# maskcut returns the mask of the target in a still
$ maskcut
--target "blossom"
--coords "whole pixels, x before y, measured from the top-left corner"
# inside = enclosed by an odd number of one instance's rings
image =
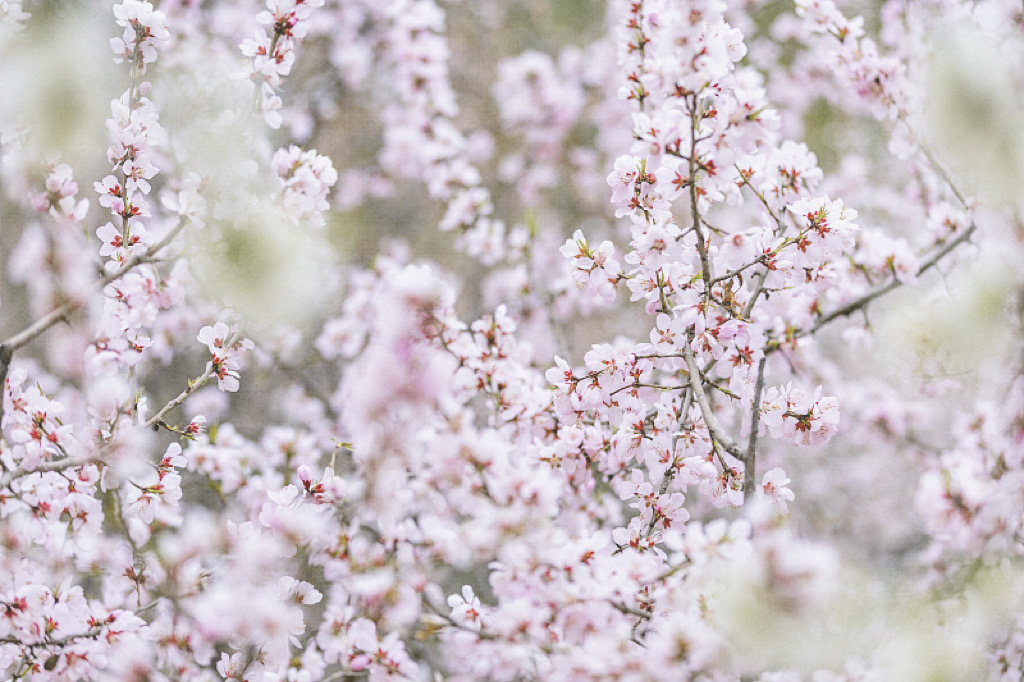
[[[238,371],[241,367],[241,356],[248,350],[254,348],[252,340],[242,338],[236,329],[230,329],[226,323],[219,322],[212,326],[204,326],[197,335],[197,340],[206,345],[213,357],[207,365],[207,371],[217,378],[220,390],[230,392],[236,392],[240,386]]]
[[[782,468],[776,467],[764,473],[760,487],[759,492],[772,502],[783,515],[788,512],[788,503],[795,499],[794,493],[787,487],[790,481]]]
[[[144,524],[151,524],[156,520],[166,523],[177,523],[177,517],[174,512],[175,508],[179,507],[183,494],[181,487],[183,477],[174,470],[187,466],[188,460],[182,454],[182,448],[178,443],[171,443],[157,467],[155,483],[150,477],[146,482],[129,481],[125,486],[126,508]]]
[[[480,631],[482,624],[482,609],[481,602],[469,585],[463,586],[461,594],[449,596],[447,601],[452,610],[451,617],[454,622],[459,625],[475,631]]]
[[[808,198],[802,199],[788,206],[789,211],[797,216],[801,229],[796,246],[794,261],[800,267],[811,269],[819,267],[835,259],[845,250],[851,249],[854,245],[854,236],[859,227],[852,222],[857,216],[857,212],[844,206],[842,200],[831,201],[827,196],[823,198]]]

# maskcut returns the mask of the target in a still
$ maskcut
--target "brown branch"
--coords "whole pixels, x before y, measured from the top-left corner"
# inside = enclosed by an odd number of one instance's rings
[[[637,609],[616,601],[608,600],[610,605],[623,614],[635,616],[649,621],[653,614]]]
[[[75,643],[82,639],[96,639],[102,632],[102,626],[95,626],[85,633],[70,634],[60,638],[50,638],[48,635],[43,641],[32,643],[23,641],[13,636],[0,637],[0,643],[5,644],[15,644],[26,649],[32,650],[39,648],[62,647]]]
[[[746,270],[760,263],[763,263],[767,260],[765,255],[761,255],[748,263],[733,270],[729,271],[722,275],[713,278],[710,283],[715,284],[719,282],[731,279],[737,276]]]

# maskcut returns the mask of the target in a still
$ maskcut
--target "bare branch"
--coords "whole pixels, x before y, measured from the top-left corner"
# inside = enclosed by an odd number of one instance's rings
[[[741,313],[741,317],[746,320],[749,320],[753,309],[759,297],[763,291],[765,282],[769,271],[767,266],[762,270],[758,271],[755,276],[756,280],[753,293]]]
[[[746,264],[717,277],[713,278],[710,283],[713,284],[733,278],[750,268],[760,263],[765,263],[766,257],[762,255]]]
[[[900,117],[910,134],[911,138],[921,151],[933,169],[947,185],[961,204],[966,208],[968,207],[968,202],[966,198],[953,181],[951,177],[944,167],[934,155],[926,143],[924,142],[905,118]]]

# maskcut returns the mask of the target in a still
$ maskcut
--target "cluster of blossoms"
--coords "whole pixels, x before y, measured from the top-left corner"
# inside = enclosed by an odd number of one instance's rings
[[[1024,550],[1021,540],[1020,484],[1024,462],[1021,457],[1024,440],[1024,380],[1017,378],[1002,404],[981,403],[974,412],[960,417],[956,432],[955,448],[948,451],[923,476],[916,497],[917,507],[929,526],[937,555],[942,548],[950,549],[946,570],[950,570],[966,556],[991,560],[1006,555],[1017,556]]]
[[[149,333],[160,310],[169,307],[184,294],[173,279],[160,277],[152,268],[144,266],[131,270],[125,267],[137,261],[158,242],[156,236],[146,225],[153,212],[148,197],[152,190],[149,180],[159,172],[153,158],[165,137],[154,103],[147,97],[152,85],[140,78],[157,58],[156,46],[169,40],[164,13],[154,10],[150,3],[131,1],[114,6],[118,24],[125,27],[123,38],[110,41],[118,61],[127,60],[131,63],[131,87],[111,104],[112,117],[106,121],[112,139],[106,155],[113,172],[94,184],[101,206],[109,210],[113,219],[95,230],[101,244],[98,255],[106,259],[104,324],[94,343],[94,363],[101,367],[109,363],[130,367],[138,363],[142,350],[152,343]]]
[[[43,394],[38,386],[23,387],[27,374],[23,370],[14,372],[6,378],[4,401],[4,425],[10,429],[11,447],[4,452],[4,467],[8,472],[20,469],[32,470],[51,458],[65,456],[76,450],[71,428],[61,425],[64,410],[62,405]]]
[[[621,270],[619,262],[614,259],[614,245],[609,241],[604,241],[595,248],[591,248],[581,230],[577,230],[560,250],[561,254],[566,258],[571,258],[573,263],[572,278],[577,287],[585,292],[587,296],[610,304],[615,298],[615,289]]]
[[[559,184],[558,159],[568,136],[579,119],[585,100],[583,85],[574,72],[580,69],[583,54],[566,50],[557,64],[550,56],[539,52],[530,51],[501,63],[494,88],[495,100],[500,108],[502,121],[509,130],[522,135],[525,149],[503,160],[501,168],[502,179],[514,186],[527,205],[537,204],[540,191],[553,188]],[[518,93],[516,97],[504,96],[510,92]]]
[[[158,519],[161,524],[176,525],[176,510],[182,497],[181,483],[182,477],[174,470],[187,466],[187,460],[181,453],[181,445],[172,443],[156,468],[156,480],[145,484],[132,481],[125,500],[127,513],[142,522],[141,528],[147,529]]]
[[[69,165],[61,163],[54,166],[50,171],[45,181],[45,191],[35,195],[32,200],[37,211],[49,213],[55,220],[75,223],[83,220],[88,210],[89,204],[88,199],[75,199],[78,192],[78,185],[74,179],[73,170]]]
[[[821,387],[817,388],[813,397],[801,389],[789,386],[781,388],[770,387],[762,399],[760,410],[762,431],[767,428],[773,438],[791,439],[796,445],[818,445],[828,442],[838,429],[839,421],[838,403],[835,398],[821,396]]]
[[[125,2],[116,5],[113,10],[118,24],[124,28],[122,37],[110,39],[110,46],[116,56],[115,63],[126,61],[132,64],[133,74],[143,75],[146,71],[147,65],[157,60],[157,45],[169,39],[169,34],[165,25],[165,17],[163,13],[154,9],[150,2]]]
[[[850,90],[873,115],[880,118],[893,118],[905,115],[907,110],[905,65],[894,56],[881,55],[874,41],[865,36],[862,18],[847,19],[831,0],[796,0],[797,15],[803,19],[812,33],[827,34],[838,42],[838,49],[833,52],[827,64],[850,83]]]
[[[318,154],[313,150],[304,151],[293,145],[286,149],[280,149],[273,155],[272,167],[280,179],[284,187],[285,196],[283,202],[285,209],[298,217],[300,221],[308,221],[318,227],[323,227],[324,223],[322,212],[330,208],[327,197],[330,190],[338,180],[338,175],[329,158]]]
[[[446,209],[438,227],[460,233],[459,248],[486,263],[492,264],[503,257],[516,256],[504,223],[492,216],[494,209],[490,192],[483,184],[480,172],[473,162],[474,155],[470,141],[454,124],[458,109],[449,74],[449,48],[444,34],[446,18],[443,9],[433,0],[400,0],[380,9],[381,46],[387,56],[388,81],[394,83],[397,97],[382,109],[383,143],[379,156],[381,168],[394,177],[413,178],[425,184],[431,197],[443,202]]]
[[[476,38],[504,23],[551,29],[496,3],[464,3],[453,13],[435,0],[268,0],[253,38],[238,35],[247,18],[231,3],[123,1],[104,11],[128,90],[112,99],[105,170],[68,158],[33,158],[31,130],[0,119],[0,208],[14,226],[0,354],[0,675],[33,682],[158,679],[239,682],[383,680],[691,680],[695,682],[835,682],[923,679],[1020,679],[1024,672],[1024,622],[1020,618],[1024,469],[1024,384],[1018,333],[989,385],[1008,387],[948,421],[937,403],[968,391],[955,377],[929,376],[908,396],[873,368],[874,301],[901,287],[927,286],[931,269],[955,263],[983,216],[916,133],[911,114],[920,96],[907,81],[909,8],[884,10],[879,44],[829,0],[803,0],[768,20],[754,6],[710,0],[607,0],[609,34],[585,47],[461,58]],[[885,123],[898,167],[874,174],[866,159],[801,129],[819,99],[859,121],[863,113]],[[435,226],[428,241],[390,239],[358,265],[351,233],[404,225],[421,215]],[[199,82],[207,62],[189,63],[189,49],[206,59],[247,57],[256,94]],[[853,553],[918,578],[913,586],[869,578],[871,564],[843,565]],[[0,57],[11,26],[33,23],[19,3],[0,0]],[[915,493],[916,512],[889,513],[879,500],[884,485]],[[174,108],[181,79],[204,94],[201,121]],[[849,552],[835,536],[858,522],[880,539]],[[109,217],[91,216],[75,176],[92,182]],[[343,265],[321,266],[336,245],[353,246]],[[1021,250],[1020,225],[1005,221],[1007,250]],[[397,200],[434,202],[425,212]],[[487,129],[464,134],[466,120]]]
[[[111,47],[118,56],[117,61],[128,60],[132,67],[132,87],[111,104],[112,116],[106,125],[113,140],[106,153],[115,175],[108,175],[94,185],[101,205],[109,210],[116,222],[108,222],[96,232],[103,245],[101,255],[109,257],[115,267],[129,258],[140,243],[144,248],[153,240],[143,221],[152,215],[147,196],[151,191],[150,180],[159,172],[153,161],[153,150],[160,146],[164,135],[155,106],[146,96],[152,84],[139,78],[146,73],[146,66],[157,59],[157,46],[169,39],[164,15],[147,2],[127,2],[114,6],[119,25],[124,26],[124,37],[111,40]]]
[[[253,38],[245,39],[240,45],[241,53],[251,59],[250,77],[258,91],[258,108],[269,126],[276,129],[281,125],[283,119],[280,110],[283,104],[277,90],[289,74],[295,61],[295,47],[306,35],[313,8],[323,7],[323,0],[267,0],[267,9],[257,14],[257,22],[271,29],[257,28]]]

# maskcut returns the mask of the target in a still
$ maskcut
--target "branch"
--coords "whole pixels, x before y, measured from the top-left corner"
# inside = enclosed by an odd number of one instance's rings
[[[697,402],[711,437],[722,446],[725,450],[738,459],[743,460],[744,455],[739,446],[728,437],[721,429],[713,412],[703,389],[702,378],[691,348],[689,342],[683,345],[683,355],[689,371],[689,380],[692,391]]]
[[[0,479],[0,489],[6,488],[15,480],[34,473],[40,473],[61,471],[79,466],[83,466],[92,463],[97,463],[102,461],[98,455],[90,455],[90,456],[67,458],[44,462],[35,468],[30,470],[24,469],[11,470],[4,474]]]
[[[765,196],[760,192],[754,188],[749,179],[738,166],[734,166],[739,174],[742,184],[752,191],[762,204],[776,224],[776,236],[780,236],[785,230],[781,217],[777,215],[768,202]]]
[[[745,458],[744,487],[744,498],[748,501],[753,494],[756,483],[755,469],[756,457],[756,443],[759,426],[760,410],[760,399],[764,386],[766,359],[766,355],[760,359],[752,406],[752,410],[750,430]]]
[[[25,346],[60,321],[66,321],[72,313],[84,304],[79,302],[66,302],[48,313],[25,329],[0,343],[0,398],[2,393],[14,352]],[[123,276],[135,267],[152,259],[155,254],[164,248],[183,230],[187,223],[183,220],[149,250],[136,252],[115,271],[98,279],[94,285],[94,289],[100,289]],[[0,418],[3,414],[3,403],[0,399]]]
[[[0,644],[15,644],[21,647],[31,650],[38,648],[63,647],[74,643],[83,638],[94,639],[102,633],[102,626],[95,626],[86,633],[70,634],[60,638],[50,638],[48,635],[43,641],[32,643],[24,642],[13,636],[0,637]]]
[[[638,381],[624,385],[617,389],[611,391],[609,395],[615,395],[623,391],[633,389],[646,388],[662,390],[679,390],[685,387],[683,386],[661,385],[657,384],[643,383]]]
[[[651,613],[634,608],[613,600],[608,600],[608,603],[621,613],[638,617],[649,621],[653,615]]]
[[[766,262],[766,256],[762,255],[746,264],[717,277],[713,278],[710,283],[713,284],[736,277],[744,271],[758,264]]]
[[[764,289],[764,284],[767,278],[769,271],[767,265],[765,268],[757,272],[755,276],[757,280],[753,293],[741,313],[741,317],[746,320],[749,320],[753,309],[757,301]]]
[[[156,413],[145,422],[144,427],[150,427],[157,425],[163,425],[163,417],[170,411],[182,403],[196,390],[206,383],[207,380],[212,376],[214,371],[212,361],[202,375],[191,381],[185,390],[166,404]]]
[[[799,338],[815,334],[823,327],[836,319],[847,316],[863,308],[872,301],[903,285],[904,284],[893,275],[889,282],[874,289],[847,304],[820,317],[816,323],[810,328],[796,332],[792,338]],[[917,275],[918,277],[932,268],[954,249],[968,241],[977,229],[976,224],[972,221],[969,227],[954,239],[947,243],[924,261],[919,268]],[[780,347],[776,346],[767,352],[772,352]]]
[[[704,243],[704,234],[701,228],[701,219],[699,213],[697,199],[696,172],[696,147],[697,141],[696,136],[698,124],[697,99],[694,95],[690,101],[691,129],[691,138],[689,163],[691,215],[693,222],[693,228],[696,233],[698,251],[701,263],[702,275],[704,283],[704,298],[707,299],[710,295],[713,277],[706,247]]]
[[[810,329],[797,332],[793,338],[799,338],[813,334],[830,322],[838,318],[847,316],[863,308],[872,301],[899,287],[903,284],[893,275],[889,282],[870,291],[859,298],[841,307],[822,316]],[[946,184],[964,208],[969,208],[969,203],[947,172],[909,124],[904,121],[912,138],[934,170]],[[933,267],[954,249],[968,241],[977,230],[977,224],[972,220],[968,228],[954,239],[944,245],[924,261],[919,268],[917,276],[921,275]],[[778,350],[778,346],[767,352]]]
[[[963,207],[968,208],[968,202],[966,198],[953,181],[951,177],[944,167],[933,154],[930,149],[917,133],[907,120],[902,115],[900,119],[905,125],[911,136],[911,138],[921,151],[933,169],[947,185],[956,197]]]

